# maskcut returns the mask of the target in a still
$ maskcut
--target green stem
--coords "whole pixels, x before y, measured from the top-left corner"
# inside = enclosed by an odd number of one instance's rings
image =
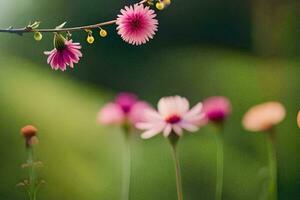
[[[128,200],[130,199],[130,195],[131,169],[131,157],[130,138],[130,133],[129,129],[124,129],[125,139],[125,143],[123,155],[123,172],[122,193],[122,200]]]
[[[272,131],[270,131],[267,135],[268,151],[270,176],[269,191],[268,199],[271,200],[277,200],[277,163],[276,148],[275,133]]]
[[[176,178],[176,182],[177,194],[178,200],[183,200],[182,183],[181,175],[180,164],[177,151],[176,144],[172,143],[171,142],[172,155],[174,163]]]
[[[29,167],[29,199],[32,200],[36,200],[36,175],[34,163],[34,151],[32,147],[28,147],[28,158],[27,163]]]
[[[218,132],[217,134],[216,132],[216,137],[217,155],[217,167],[216,184],[216,194],[215,196],[216,200],[220,200],[222,199],[223,181],[224,162],[223,144],[223,139],[221,133],[222,132]]]

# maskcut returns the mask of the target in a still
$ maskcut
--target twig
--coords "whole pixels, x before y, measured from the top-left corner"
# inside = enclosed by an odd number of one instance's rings
[[[89,25],[80,26],[76,27],[63,28],[45,29],[36,29],[29,26],[27,26],[23,28],[13,28],[11,25],[9,28],[5,29],[0,29],[0,33],[11,33],[15,34],[22,35],[25,33],[40,32],[68,32],[80,30],[92,29],[97,28],[108,25],[115,24],[116,22],[116,20],[109,20],[111,21],[107,21],[95,24]],[[143,0],[138,3],[139,4],[143,4],[147,2],[147,0]]]

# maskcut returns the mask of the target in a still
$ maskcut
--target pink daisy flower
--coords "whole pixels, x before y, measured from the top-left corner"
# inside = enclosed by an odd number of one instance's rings
[[[179,96],[173,96],[169,97],[161,98],[158,104],[158,111],[153,110],[148,108],[145,112],[145,122],[137,123],[136,127],[140,129],[146,131],[142,134],[142,138],[147,139],[152,137],[162,132],[165,137],[167,137],[173,132],[179,136],[183,135],[183,129],[184,129],[190,132],[194,132],[198,130],[201,123],[204,118],[204,114],[202,112],[202,103],[199,103],[191,109],[189,103],[187,99]]]
[[[127,6],[121,10],[121,14],[118,17],[116,22],[118,34],[121,36],[124,41],[130,44],[135,45],[139,45],[143,44],[152,39],[158,29],[158,21],[155,19],[156,15],[154,11],[148,7],[141,4],[136,4],[133,6]]]
[[[98,115],[97,120],[99,123],[106,125],[123,125],[127,123],[131,124],[132,125],[137,124],[135,123],[140,122],[144,121],[144,112],[145,110],[150,108],[149,104],[143,101],[140,101],[135,94],[129,93],[125,93],[125,92],[119,94],[114,101],[107,104],[101,109]]]
[[[51,51],[45,51],[44,54],[49,56],[48,57],[47,61],[49,65],[50,64],[52,69],[56,70],[60,69],[61,71],[65,71],[67,66],[69,66],[72,68],[74,67],[74,63],[78,63],[82,55],[81,50],[80,52],[81,47],[79,43],[75,43],[74,44],[72,40],[67,40],[60,34],[55,34],[54,39],[54,44],[55,48]]]

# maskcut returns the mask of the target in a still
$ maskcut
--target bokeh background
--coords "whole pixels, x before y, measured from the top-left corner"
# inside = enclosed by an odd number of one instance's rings
[[[40,177],[46,181],[39,194],[39,199],[106,200],[120,200],[121,178],[121,166],[123,146],[123,135],[118,128],[102,127],[96,123],[96,114],[103,104],[112,99],[115,93],[122,91],[131,91],[155,105],[161,96],[179,94],[187,97],[194,103],[210,95],[225,95],[231,99],[234,111],[226,124],[224,135],[225,149],[225,167],[224,200],[252,200],[260,199],[267,169],[267,152],[264,134],[244,132],[240,122],[244,112],[252,105],[270,100],[279,100],[287,107],[287,118],[277,129],[279,181],[279,197],[284,200],[297,199],[300,194],[300,132],[296,125],[296,115],[300,107],[299,79],[300,69],[300,11],[300,2],[296,0],[201,0],[174,0],[169,8],[160,12],[158,17],[160,24],[159,31],[153,40],[144,46],[134,47],[123,42],[115,32],[115,26],[106,27],[110,36],[102,40],[99,36],[93,45],[85,44],[86,34],[82,32],[74,33],[73,39],[83,44],[84,57],[75,69],[64,72],[53,72],[47,64],[42,51],[52,49],[52,34],[45,34],[42,42],[35,42],[31,34],[21,37],[16,35],[0,34],[0,187],[0,200],[25,199],[24,191],[15,185],[26,176],[26,172],[19,167],[26,159],[23,141],[18,131],[25,124],[33,124],[39,128],[40,145],[37,150],[39,159],[43,161],[44,165],[40,172]],[[35,20],[43,21],[41,27],[54,27],[67,20],[69,26],[94,23],[114,18],[122,7],[136,1],[102,0],[77,1],[69,0],[0,0],[0,27],[4,28],[9,26],[22,27]],[[136,134],[132,141],[133,157],[133,174],[131,200],[176,199],[175,180],[171,157],[167,141],[160,136],[143,142]],[[215,154],[214,129],[208,125],[195,134],[186,134],[181,141],[179,150],[182,166],[184,195],[187,200],[214,199],[216,159]]]

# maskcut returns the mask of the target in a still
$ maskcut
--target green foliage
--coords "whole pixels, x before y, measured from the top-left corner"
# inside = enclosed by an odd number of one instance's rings
[[[40,172],[41,178],[47,182],[40,190],[38,199],[71,199],[75,200],[119,199],[121,184],[121,167],[123,138],[119,128],[105,128],[98,125],[95,120],[98,109],[108,100],[108,92],[69,78],[66,73],[55,73],[46,65],[36,65],[25,60],[3,55],[0,60],[1,69],[0,78],[0,122],[0,150],[2,158],[0,176],[0,199],[24,199],[23,190],[14,186],[27,175],[18,166],[25,161],[26,156],[19,130],[24,124],[33,124],[38,127],[40,142],[37,151],[39,159],[43,160],[44,166]],[[148,77],[132,80],[128,84],[145,97],[155,102],[160,95],[168,95],[168,89],[172,93],[179,93],[192,98],[195,101],[209,95],[223,94],[228,96],[233,102],[233,113],[226,126],[224,135],[225,149],[224,195],[226,199],[233,199],[253,200],[259,197],[264,177],[260,172],[267,164],[267,149],[263,135],[248,133],[242,130],[240,120],[244,111],[253,104],[266,100],[274,99],[282,101],[288,108],[288,117],[278,128],[279,170],[279,180],[280,196],[288,199],[298,194],[300,157],[298,153],[299,139],[299,131],[296,127],[295,117],[299,108],[297,88],[299,69],[295,63],[278,60],[266,61],[231,52],[192,48],[183,50],[174,50],[162,55],[165,59],[161,60],[158,55],[144,73],[151,72],[156,79]],[[165,199],[176,199],[175,180],[170,152],[167,141],[160,137],[151,140],[143,141],[136,135],[133,141],[133,176],[132,199],[142,200]],[[195,134],[188,134],[178,143],[183,175],[183,190],[186,199],[214,199],[216,160],[216,148],[213,134],[214,130],[209,127],[205,127]],[[142,80],[149,84],[145,85],[139,84]]]

